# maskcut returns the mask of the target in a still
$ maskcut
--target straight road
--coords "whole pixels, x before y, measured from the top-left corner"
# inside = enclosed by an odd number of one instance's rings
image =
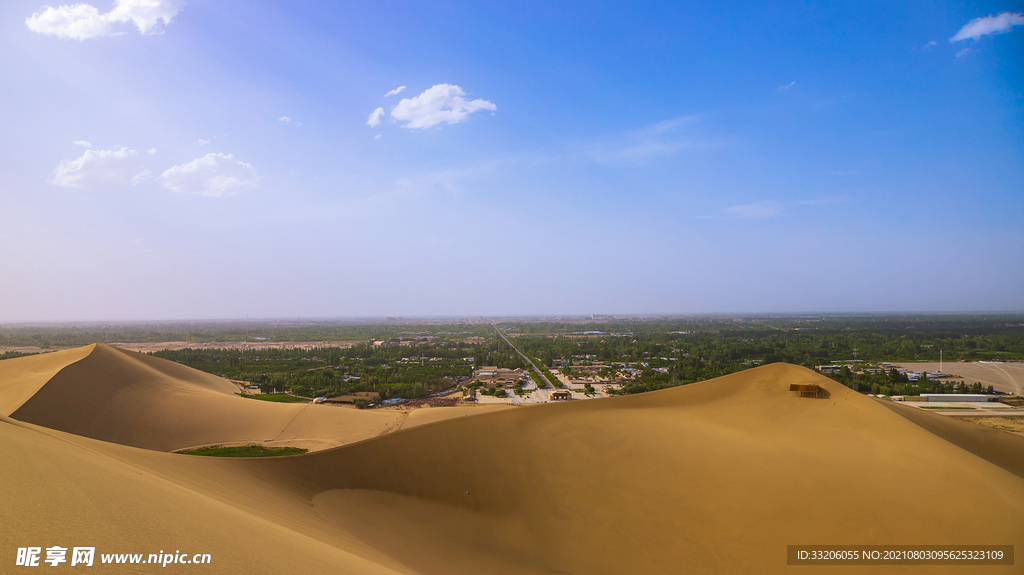
[[[534,363],[530,358],[520,351],[517,347],[513,345],[501,330],[497,326],[493,326],[499,336],[527,362],[538,376],[538,380],[546,385],[544,388],[550,387],[550,383],[548,383],[546,378],[539,368]]]

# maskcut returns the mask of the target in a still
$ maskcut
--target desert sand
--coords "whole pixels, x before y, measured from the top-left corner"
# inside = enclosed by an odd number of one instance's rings
[[[302,455],[248,460],[205,458],[164,452],[180,445],[219,441],[224,435],[270,434],[292,425],[275,412],[304,405],[267,404],[234,396],[231,384],[172,363],[100,346],[0,362],[0,486],[0,544],[4,565],[12,565],[16,547],[95,545],[98,553],[154,553],[164,550],[211,553],[212,565],[173,565],[174,571],[212,573],[748,573],[814,572],[812,567],[786,567],[786,544],[1013,544],[1024,550],[1024,441],[1022,437],[863,396],[806,369],[777,363],[710,381],[635,396],[519,407],[432,422],[446,407],[407,416],[423,424],[358,440],[361,423],[347,417],[378,414],[330,407],[345,417],[294,411],[309,424],[294,435],[341,446]],[[828,567],[828,572],[973,572],[971,566],[898,567]],[[829,391],[829,399],[800,398],[788,391],[790,383],[817,383]],[[155,566],[97,565],[96,572],[151,573]],[[988,567],[986,573],[1014,573],[1020,566]]]
[[[961,420],[996,429],[1002,430],[1019,435],[1024,436],[1024,417],[1020,416],[1001,417],[997,416],[995,417],[979,417],[975,418],[965,417],[959,417]]]

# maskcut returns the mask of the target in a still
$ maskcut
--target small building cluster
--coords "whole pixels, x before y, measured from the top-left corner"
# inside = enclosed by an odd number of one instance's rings
[[[900,367],[891,363],[885,362],[880,362],[876,364],[867,364],[855,363],[820,365],[814,367],[817,371],[824,374],[837,374],[841,372],[843,368],[847,368],[851,372],[859,374],[872,373],[887,372],[894,369],[900,374],[907,377],[908,381],[915,382],[924,377],[935,380],[939,378],[954,377],[950,374],[939,371],[933,372],[918,372]]]
[[[505,384],[513,384],[516,382],[527,382],[529,377],[526,371],[522,369],[512,369],[500,368],[496,366],[483,366],[473,371],[473,377],[484,383]]]

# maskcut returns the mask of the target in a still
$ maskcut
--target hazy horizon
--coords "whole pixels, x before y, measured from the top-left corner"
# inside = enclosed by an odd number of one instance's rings
[[[426,325],[432,322],[455,325],[483,321],[534,321],[540,323],[557,323],[561,321],[571,321],[579,323],[597,323],[617,321],[678,320],[688,319],[718,321],[729,319],[797,319],[908,318],[986,318],[1008,316],[1024,316],[1024,310],[997,310],[993,311],[971,311],[925,312],[903,311],[881,312],[751,312],[663,313],[564,314],[480,315],[394,316],[252,317],[186,318],[108,319],[101,318],[77,320],[40,320],[16,322],[0,322],[0,327],[32,327],[98,326],[105,325],[176,326],[180,324],[206,325],[210,326],[246,324],[261,327],[277,325],[314,324],[355,324]]]
[[[404,317],[409,318],[670,315],[1013,313],[1024,308],[1024,13],[1021,2],[922,3],[842,2],[820,7],[744,2],[727,10],[693,4],[531,4],[303,3],[101,0],[54,8],[41,0],[16,0],[0,5],[0,92],[5,128],[0,147],[0,323]]]

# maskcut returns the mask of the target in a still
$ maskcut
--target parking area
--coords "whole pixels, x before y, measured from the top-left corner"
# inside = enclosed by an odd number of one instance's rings
[[[996,402],[904,402],[905,405],[926,411],[937,413],[943,415],[965,417],[983,417],[996,416],[1000,417],[1011,416],[1024,416],[1024,409]]]

